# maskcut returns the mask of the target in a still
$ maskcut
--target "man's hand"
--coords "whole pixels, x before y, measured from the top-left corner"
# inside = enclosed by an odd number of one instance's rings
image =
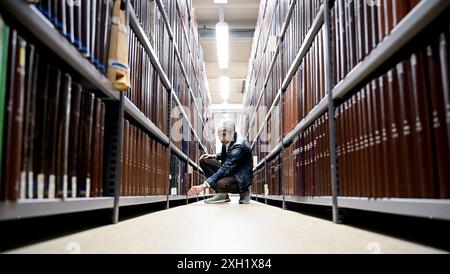
[[[204,190],[204,186],[202,185],[197,185],[199,186],[194,186],[189,190],[188,195],[190,197],[194,196],[198,194]]]
[[[201,156],[199,160],[208,159],[209,159],[215,158],[215,155],[211,154],[205,154]]]

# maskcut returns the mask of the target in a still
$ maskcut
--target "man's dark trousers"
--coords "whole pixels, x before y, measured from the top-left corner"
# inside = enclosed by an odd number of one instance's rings
[[[216,193],[241,193],[247,191],[248,189],[240,191],[238,183],[234,176],[231,175],[221,179],[212,187]],[[221,165],[220,162],[215,159],[203,159],[200,161],[200,165],[204,172],[206,177],[208,178],[210,177],[219,170]]]

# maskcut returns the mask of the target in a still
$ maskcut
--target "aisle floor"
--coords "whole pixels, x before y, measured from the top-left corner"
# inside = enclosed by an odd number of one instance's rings
[[[238,197],[232,197],[232,203],[221,205],[207,205],[201,202],[162,211],[123,221],[118,224],[105,226],[10,251],[10,253],[69,253],[73,252],[88,253],[162,253],[201,254],[210,253],[233,254],[255,254],[268,253],[272,254],[301,253],[445,253],[443,251],[371,232],[343,225],[336,225],[329,221],[308,216],[252,201],[250,205],[238,205]]]

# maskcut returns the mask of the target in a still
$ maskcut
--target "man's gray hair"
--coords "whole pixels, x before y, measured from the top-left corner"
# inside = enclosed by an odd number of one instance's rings
[[[219,124],[217,129],[219,133],[225,131],[228,133],[233,134],[235,133],[236,127],[235,123],[233,120],[227,119],[223,119],[225,120],[221,120]]]

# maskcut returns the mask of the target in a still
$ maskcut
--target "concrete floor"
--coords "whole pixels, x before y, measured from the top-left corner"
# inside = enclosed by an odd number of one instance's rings
[[[196,254],[200,253],[241,254],[335,253],[445,253],[443,251],[343,225],[336,225],[329,221],[303,215],[295,212],[287,211],[252,201],[250,205],[238,205],[238,197],[232,197],[232,203],[221,205],[207,205],[201,202],[154,213],[121,222],[116,225],[111,225],[93,229],[19,249],[10,251],[7,253],[159,253]]]

